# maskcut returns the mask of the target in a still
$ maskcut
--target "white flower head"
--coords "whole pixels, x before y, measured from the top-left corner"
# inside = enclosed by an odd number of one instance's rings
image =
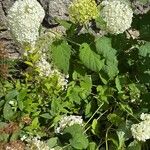
[[[131,130],[133,137],[139,141],[143,141],[144,142],[149,139],[150,139],[150,114],[146,114],[142,113],[140,118],[143,120],[144,121],[142,121],[138,124],[134,124],[131,126]]]
[[[102,2],[101,5],[103,7],[100,14],[101,14],[102,19],[106,22],[106,25],[105,30],[110,33],[114,34],[118,34],[122,33],[126,30],[131,27],[132,20],[133,14],[133,12],[129,4],[125,1],[118,0],[114,0],[106,1],[106,0]]]
[[[57,79],[57,85],[63,90],[67,88],[68,80],[68,75],[66,75],[60,72],[58,69],[54,68],[53,64],[49,63],[47,60],[47,56],[43,53],[40,58],[36,65],[39,70],[39,75],[44,77],[55,78]]]
[[[25,150],[30,150],[34,149],[39,150],[51,150],[47,144],[45,143],[47,142],[41,141],[39,137],[32,137],[34,138],[29,138],[25,140],[27,142]]]
[[[14,36],[18,42],[22,43],[20,44],[27,43],[34,43],[37,39],[39,35],[39,28],[43,19],[45,15],[44,9],[42,7],[37,1],[38,0],[17,0],[13,5],[8,12],[7,21],[8,19],[8,26]]]
[[[48,77],[51,73],[52,71],[52,67],[50,63],[46,60],[46,56],[43,54],[40,58],[36,65],[39,69],[39,74],[40,76],[44,76]]]
[[[70,116],[66,116],[62,117],[59,123],[59,124],[55,130],[55,134],[56,133],[62,134],[64,129],[67,127],[71,126],[75,124],[83,125],[83,120],[81,116],[77,116],[71,115]]]

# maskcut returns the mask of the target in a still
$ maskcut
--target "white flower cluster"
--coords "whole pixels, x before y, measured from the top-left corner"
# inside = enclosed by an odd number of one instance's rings
[[[62,89],[62,90],[66,89],[68,81],[68,79],[67,81],[68,76],[63,74],[57,69],[54,68],[53,65],[50,64],[46,59],[47,59],[45,54],[43,54],[40,59],[37,63],[36,65],[39,70],[39,75],[42,76],[53,78],[53,77],[55,78],[56,76],[58,84]]]
[[[70,116],[66,116],[62,117],[59,123],[59,124],[55,130],[55,134],[56,133],[62,134],[64,129],[67,127],[71,126],[75,124],[83,125],[83,120],[81,116],[77,116],[71,115]]]
[[[51,149],[50,149],[48,145],[44,142],[40,140],[40,137],[36,137],[32,138],[28,138],[24,140],[27,142],[25,150],[53,150]]]
[[[38,0],[17,0],[13,5],[8,12],[7,21],[8,19],[8,26],[14,36],[18,42],[22,43],[20,44],[27,43],[34,43],[37,39],[39,35],[39,28],[43,19],[45,15],[44,9],[42,7],[37,1]]]
[[[138,124],[134,124],[131,126],[131,130],[133,137],[139,141],[143,141],[144,142],[149,139],[150,139],[150,114],[146,114],[142,113],[140,117],[142,121]]]
[[[106,28],[105,30],[110,33],[114,34],[118,34],[122,33],[129,28],[130,28],[132,22],[133,12],[131,8],[127,2],[119,0],[114,0],[106,1],[106,0],[101,3],[102,7],[103,7],[101,11],[101,15],[102,19],[106,22]]]
[[[46,60],[46,58],[45,54],[42,54],[42,55],[36,65],[37,66],[39,70],[39,74],[40,76],[44,76],[48,77],[52,72],[52,67],[50,63]]]

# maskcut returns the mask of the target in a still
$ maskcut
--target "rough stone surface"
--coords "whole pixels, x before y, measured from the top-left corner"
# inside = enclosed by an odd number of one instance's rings
[[[17,43],[16,43],[12,37],[10,32],[8,31],[7,27],[6,18],[8,9],[13,5],[14,1],[15,0],[0,0],[0,42],[4,44],[7,51],[8,51],[9,55],[10,58],[15,59],[20,57],[21,55],[22,50],[21,49]]]
[[[41,4],[45,10],[47,14],[48,14],[53,17],[58,17],[60,19],[68,19],[68,7],[72,0],[38,0]]]

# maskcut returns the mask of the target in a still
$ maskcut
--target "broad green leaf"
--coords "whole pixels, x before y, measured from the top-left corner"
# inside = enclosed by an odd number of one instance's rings
[[[143,57],[147,57],[146,56],[150,57],[150,42],[147,42],[139,48],[139,55]]]
[[[90,47],[87,43],[83,43],[80,47],[80,52],[79,56],[84,65],[88,68],[96,72],[99,72],[102,68],[104,64],[104,60],[101,60],[101,57],[93,51],[92,51]]]
[[[117,75],[119,71],[118,70],[118,63],[116,55],[116,50],[112,48],[111,41],[111,39],[106,37],[100,37],[102,38],[98,38],[95,40],[96,46],[96,51],[105,58],[105,64],[102,70],[103,72],[104,70],[104,74],[102,71],[101,78],[107,78],[102,76],[105,76],[105,72],[109,78],[112,79],[113,79],[113,77]]]
[[[82,150],[87,148],[89,143],[87,138],[84,133],[83,129],[79,124],[75,124],[69,127],[65,128],[64,133],[64,137],[66,134],[70,134],[71,135],[71,139],[70,137],[69,141],[72,147],[76,148],[74,149],[78,149]]]
[[[77,133],[81,133],[82,135],[84,131],[83,130],[82,128],[79,124],[75,124],[71,126],[64,129],[64,134],[67,133],[71,134],[73,138],[73,136]]]
[[[51,48],[52,52],[52,58],[54,62],[54,63],[59,69],[64,71],[64,73],[67,73],[69,69],[69,64],[71,52],[71,49],[67,42],[63,40],[57,40],[59,41],[54,41],[52,44]]]
[[[54,138],[50,138],[47,142],[47,146],[48,144],[49,148],[52,148],[57,145],[58,141],[58,138],[56,137],[52,137]]]
[[[8,103],[9,102],[6,102],[3,109],[3,114],[5,119],[7,120],[11,120],[13,118],[14,114],[14,112],[11,107]]]
[[[87,138],[86,138],[84,134],[78,133],[77,133],[73,136],[74,137],[69,140],[69,141],[72,147],[76,148],[74,149],[82,150],[87,148],[89,143]]]
[[[116,51],[112,48],[111,43],[111,39],[104,36],[104,37],[97,38],[95,41],[96,45],[96,51],[100,54],[101,54],[105,57],[109,58],[109,56],[116,54]]]

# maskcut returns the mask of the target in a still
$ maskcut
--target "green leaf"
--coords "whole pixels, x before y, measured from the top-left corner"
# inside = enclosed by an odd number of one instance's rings
[[[123,92],[120,90],[122,89],[119,77],[117,76],[115,79],[115,81],[116,87],[119,93]]]
[[[27,93],[27,89],[22,89],[19,93],[17,97],[17,100],[21,101],[24,100],[25,96],[26,98]]]
[[[40,116],[47,119],[51,119],[52,116],[48,113],[43,113],[45,114],[41,114]]]
[[[91,142],[90,142],[88,147],[87,150],[96,150],[97,145],[95,144],[97,143]]]
[[[117,114],[113,113],[111,114],[109,114],[107,118],[108,118],[109,121],[113,124],[117,126],[120,125],[121,122],[123,121]]]
[[[21,131],[17,131],[13,133],[10,139],[10,141],[15,141],[19,138],[20,132]]]
[[[84,65],[88,68],[96,72],[99,72],[102,68],[104,64],[104,60],[101,60],[100,56],[91,50],[90,46],[86,43],[83,43],[80,47],[80,52],[79,56]]]
[[[112,47],[111,43],[111,39],[104,36],[104,37],[97,38],[95,41],[96,45],[96,50],[100,55],[101,53],[104,57],[108,57],[108,59],[110,55],[116,54],[116,52]]]
[[[14,112],[11,107],[8,103],[7,101],[4,106],[3,113],[5,119],[7,120],[11,120],[13,118],[14,114]]]
[[[14,98],[18,95],[18,91],[14,90],[13,90],[9,92],[8,93],[5,97],[6,101],[12,100]]]
[[[48,144],[49,148],[52,148],[57,145],[58,141],[58,138],[56,137],[52,137],[54,138],[50,138],[47,142],[47,146]]]
[[[139,48],[139,55],[143,57],[147,57],[146,56],[150,57],[150,42],[147,42]]]
[[[141,150],[142,146],[141,148],[141,143],[135,140],[134,141],[130,143],[127,149],[128,150]]]
[[[17,97],[18,105],[19,109],[22,111],[24,107],[23,102],[23,101],[27,94],[27,90],[26,89],[22,89],[18,95]]]
[[[69,141],[72,147],[74,147],[76,149],[80,149],[82,150],[87,148],[89,143],[87,138],[84,134],[84,132],[82,128],[79,124],[75,124],[71,126],[66,128],[64,131],[64,137],[66,134],[70,134],[71,135],[71,139],[70,137]]]
[[[60,25],[64,27],[68,30],[71,26],[71,23],[70,23],[65,20],[63,20],[56,18],[56,20]]]
[[[77,133],[73,136],[74,137],[69,140],[72,147],[74,147],[76,149],[82,150],[87,148],[88,146],[88,140],[85,136],[85,135],[78,133]]]
[[[102,79],[104,75],[105,77],[105,73],[107,74],[110,79],[111,79],[115,78],[113,77],[117,75],[119,71],[118,70],[118,63],[116,55],[116,50],[112,48],[111,41],[111,39],[106,37],[100,37],[102,38],[98,38],[95,40],[96,44],[96,51],[105,58],[105,64],[102,70],[103,71],[105,72],[103,73],[101,75]]]
[[[129,105],[120,103],[121,109],[127,112],[128,113],[133,115],[133,112]]]
[[[53,42],[51,47],[52,51],[52,58],[54,62],[54,63],[59,69],[64,71],[64,73],[67,73],[69,69],[69,60],[70,62],[71,49],[67,42],[63,40],[59,40],[54,42]]]
[[[125,138],[124,137],[125,133],[122,131],[117,131],[118,138],[119,142],[118,149],[116,150],[123,150],[125,147]]]

